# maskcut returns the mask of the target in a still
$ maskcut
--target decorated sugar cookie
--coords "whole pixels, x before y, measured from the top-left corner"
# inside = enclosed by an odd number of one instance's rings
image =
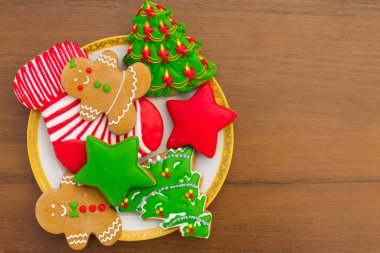
[[[191,145],[198,151],[209,158],[213,157],[215,154],[217,143],[218,132],[237,118],[237,114],[235,112],[225,107],[218,105],[215,99],[210,82],[208,82],[201,87],[199,89],[193,97],[185,101],[177,100],[170,100],[166,103],[170,115],[173,120],[174,127],[167,143],[167,148],[177,148],[183,146]]]
[[[164,229],[179,227],[183,237],[197,237],[208,238],[210,233],[212,216],[208,211],[205,211],[206,195],[201,193],[199,189],[202,177],[200,173],[192,171],[194,156],[193,148],[189,147],[184,149],[170,150],[153,160],[150,160],[142,166],[156,178],[156,185],[151,187],[137,188],[130,190],[118,208],[119,212],[139,212],[144,220],[152,218],[163,220],[160,226]]]
[[[137,159],[138,146],[139,146],[137,137],[132,137],[115,145],[109,145],[93,137],[88,136],[86,142],[86,146],[88,159],[87,163],[75,176],[73,181],[78,183],[97,187],[104,195],[113,206],[118,206],[125,195],[131,188],[138,187],[147,187],[155,184],[154,178],[144,169],[139,166]]]
[[[135,126],[137,117],[136,109],[134,107],[133,102],[144,95],[149,89],[151,82],[151,75],[148,67],[141,63],[134,64],[124,71],[119,70],[118,65],[118,57],[113,51],[107,50],[100,54],[95,62],[83,57],[71,59],[64,68],[61,75],[61,81],[64,88],[67,93],[76,98],[81,100],[80,109],[80,114],[85,121],[93,121],[104,113],[108,116],[108,124],[111,132],[117,135],[126,134]]]
[[[190,37],[185,34],[186,27],[183,23],[177,22],[171,18],[172,10],[150,1],[145,1],[132,21],[133,29],[127,40],[132,43],[123,60],[126,63],[132,64],[137,62],[141,62],[149,66],[152,76],[152,83],[148,95],[162,96],[167,96],[173,93],[189,92],[201,85],[216,74],[216,65],[212,62],[207,60],[199,54],[201,43]]]
[[[135,128],[126,134],[120,135],[115,135],[110,132],[106,115],[102,115],[95,120],[90,122],[82,119],[80,113],[80,101],[68,95],[63,89],[60,79],[63,68],[70,59],[80,57],[87,57],[86,52],[81,49],[76,43],[70,42],[65,42],[52,47],[23,66],[17,73],[13,85],[15,93],[19,101],[28,108],[40,110],[45,123],[58,160],[68,169],[74,172],[78,171],[86,162],[86,158],[85,141],[87,136],[92,135],[110,144],[115,144],[131,136],[138,136],[140,145],[139,150],[139,158],[157,149],[160,145],[163,133],[163,124],[161,116],[156,107],[146,99],[142,98],[134,101],[134,108],[136,108],[136,121]]]
[[[91,234],[95,235],[101,244],[108,246],[114,244],[118,239],[122,232],[122,225],[121,220],[109,203],[96,188],[80,185],[73,182],[72,179],[75,176],[71,173],[66,173],[61,180],[61,185],[60,189],[55,189],[45,192],[38,200],[36,204],[36,217],[42,228],[53,234],[61,234],[63,232],[70,247],[77,250],[81,249],[85,247]]]

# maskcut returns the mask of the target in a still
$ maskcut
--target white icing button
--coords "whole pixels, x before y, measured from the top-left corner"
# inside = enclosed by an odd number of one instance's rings
[[[76,82],[79,80],[76,78],[73,80]]]
[[[53,213],[50,215],[55,216],[55,214]]]
[[[55,204],[51,204],[51,207],[54,208],[55,208]]]
[[[79,70],[77,71],[80,73],[83,71]]]

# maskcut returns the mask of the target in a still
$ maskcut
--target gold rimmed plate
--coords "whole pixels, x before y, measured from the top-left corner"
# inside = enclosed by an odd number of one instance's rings
[[[29,118],[27,134],[27,142],[29,158],[32,170],[35,178],[40,188],[44,192],[53,188],[58,188],[61,177],[66,170],[59,162],[56,158],[43,121],[39,111],[31,111]],[[216,153],[214,157],[210,159],[197,152],[193,170],[203,173],[203,181],[201,187],[201,191],[207,194],[207,207],[217,195],[224,182],[228,172],[232,156],[234,140],[233,129],[232,123],[218,133],[218,143]],[[156,220],[143,220],[135,213],[120,214],[123,224],[123,233],[119,240],[128,241],[135,241],[151,239],[166,235],[176,230],[176,229],[163,230],[159,227],[160,221]],[[125,41],[126,36],[116,36],[99,40],[88,44],[82,47],[88,54],[91,60],[95,60],[100,53],[106,49],[112,50],[119,56],[119,68],[126,68],[125,64],[120,61],[130,45]],[[176,99],[184,100],[190,98],[196,91],[187,93],[177,94],[167,97],[147,97],[158,109],[162,116],[164,124],[164,134],[162,142],[158,150],[141,159],[140,162],[144,161],[166,151],[166,143],[173,126],[165,105],[167,100]],[[213,77],[211,80],[213,90],[218,104],[228,107],[227,101],[220,86]]]

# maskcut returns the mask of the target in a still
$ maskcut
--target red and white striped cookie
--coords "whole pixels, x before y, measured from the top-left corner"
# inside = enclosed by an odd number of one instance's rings
[[[131,136],[135,136],[139,137],[139,157],[144,156],[158,148],[161,142],[163,131],[163,124],[161,116],[159,112],[151,102],[143,98],[138,100],[134,103],[137,113],[137,119],[136,126],[127,134],[119,136],[112,134],[109,130],[107,117],[103,115],[94,121],[90,122],[83,120],[79,113],[80,105],[80,101],[68,95],[63,89],[60,80],[60,76],[63,69],[66,64],[71,58],[80,57],[88,57],[85,51],[81,49],[76,43],[68,42],[56,45],[23,66],[17,73],[13,85],[15,93],[19,101],[28,108],[41,110],[43,118],[47,126],[48,132],[58,160],[68,169],[74,172],[78,171],[86,162],[85,140],[88,135],[92,135],[110,144],[115,144]]]

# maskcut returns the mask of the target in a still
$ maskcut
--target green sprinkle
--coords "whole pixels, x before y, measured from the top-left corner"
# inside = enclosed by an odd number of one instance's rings
[[[103,91],[107,93],[110,92],[111,88],[109,85],[105,84],[103,87]]]
[[[99,81],[95,81],[94,84],[95,89],[96,88],[100,88],[101,87],[101,83]]]

